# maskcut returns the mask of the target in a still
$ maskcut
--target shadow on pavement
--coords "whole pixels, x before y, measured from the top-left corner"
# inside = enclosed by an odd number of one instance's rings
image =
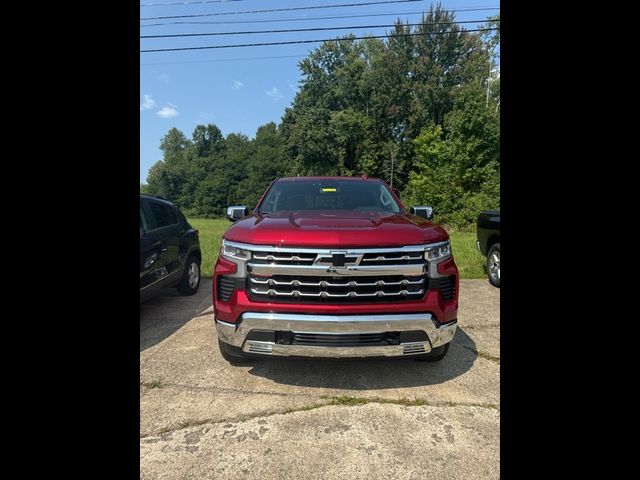
[[[388,389],[439,384],[455,378],[470,370],[477,356],[476,344],[462,329],[458,328],[446,357],[438,363],[420,362],[405,358],[389,359],[354,359],[350,360],[314,359],[281,359],[275,358],[254,360],[249,373],[256,376],[267,378],[279,384],[323,388],[353,390],[365,390]]]
[[[202,279],[197,294],[190,296],[182,296],[173,288],[165,289],[156,296],[140,305],[140,352],[152,347],[174,333],[190,320],[199,316],[212,306],[212,279]]]

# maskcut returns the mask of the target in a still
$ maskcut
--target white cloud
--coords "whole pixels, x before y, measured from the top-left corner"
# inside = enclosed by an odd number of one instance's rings
[[[288,84],[291,90],[295,91],[297,90],[297,86],[292,83],[293,82],[288,82]]]
[[[147,94],[143,94],[143,99],[140,105],[140,111],[152,109],[156,106],[156,103],[152,96]]]
[[[168,74],[164,73],[162,73],[156,78],[161,81],[168,84],[170,81],[171,80]]]
[[[157,112],[157,115],[161,117],[166,119],[174,117],[179,115],[179,114],[177,110],[177,106],[169,103],[168,106],[165,106]]]
[[[268,96],[272,97],[275,101],[276,100],[283,98],[283,94],[281,93],[277,87],[273,87],[265,92]]]
[[[234,79],[232,88],[235,89],[239,89],[243,87],[244,85],[245,84],[241,81],[235,80]]]

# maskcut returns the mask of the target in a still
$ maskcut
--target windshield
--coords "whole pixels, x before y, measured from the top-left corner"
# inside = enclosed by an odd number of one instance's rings
[[[400,207],[388,189],[382,182],[374,180],[365,180],[361,181],[353,180],[327,179],[329,180],[310,180],[276,181],[258,208],[259,213],[271,213],[281,211],[344,210],[367,212],[377,212],[400,213]]]

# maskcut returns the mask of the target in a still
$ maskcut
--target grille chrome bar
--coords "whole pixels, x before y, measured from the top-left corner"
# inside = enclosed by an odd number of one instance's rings
[[[363,292],[355,292],[335,293],[322,291],[320,292],[303,292],[295,290],[291,291],[279,291],[272,289],[268,289],[267,291],[251,288],[252,293],[260,295],[291,296],[327,298],[345,298],[352,297],[356,298],[361,297],[381,297],[396,296],[419,295],[424,294],[424,289],[420,289],[415,291],[409,291],[405,289],[397,292],[389,292],[381,291],[365,293]]]
[[[359,287],[394,286],[419,285],[424,283],[424,277],[414,281],[404,279],[396,282],[391,282],[383,280],[379,280],[375,282],[359,282],[356,280],[352,280],[347,283],[334,283],[325,281],[315,282],[310,282],[297,280],[285,281],[270,279],[260,280],[253,276],[249,278],[251,282],[261,285],[267,285],[271,286],[276,285],[301,286],[328,287]]]
[[[392,275],[415,276],[423,275],[425,272],[425,264],[385,265],[378,266],[374,265],[337,267],[313,265],[267,264],[262,264],[248,263],[251,273],[260,276],[283,275],[301,275],[324,276],[351,276]]]
[[[389,257],[380,255],[376,257],[372,258],[363,258],[362,260],[363,262],[380,261],[393,261],[418,260],[422,259],[422,252],[417,255],[403,255],[399,257]]]
[[[289,256],[268,254],[261,255],[254,252],[253,258],[257,260],[274,261],[305,261],[312,262],[316,259],[316,255],[310,255],[303,257],[294,254]]]

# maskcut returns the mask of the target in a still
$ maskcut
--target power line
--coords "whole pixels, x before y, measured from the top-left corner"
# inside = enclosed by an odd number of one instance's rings
[[[250,44],[237,44],[210,46],[187,47],[140,50],[140,53],[180,51],[230,48],[279,45],[318,43],[333,41],[344,41],[363,40],[371,38],[409,37],[412,36],[422,36],[440,34],[451,34],[466,33],[486,31],[494,31],[498,28],[485,28],[483,29],[477,29],[463,30],[456,32],[446,31],[448,32],[431,32],[421,33],[399,34],[390,34],[373,36],[357,37],[348,37],[324,39],[312,40],[283,41],[279,42],[254,43]]]
[[[244,14],[249,13],[262,13],[288,11],[293,11],[319,9],[349,7],[374,5],[417,2],[422,0],[383,0],[383,1],[343,4],[307,6],[301,7],[292,7],[276,9],[270,9],[246,11],[228,12],[221,12],[202,14],[179,15],[171,16],[147,17],[139,19],[141,20],[156,20],[165,19],[184,18],[203,17]]]
[[[232,61],[262,60],[274,59],[291,58],[305,58],[309,55],[284,55],[280,56],[254,57],[231,58],[227,59],[219,59],[209,60],[195,61],[173,62],[146,63],[142,64],[141,62],[140,66],[155,66],[166,65],[189,64],[214,63]]]
[[[327,20],[349,18],[361,18],[385,16],[410,15],[417,14],[426,14],[424,10],[419,11],[403,12],[395,12],[367,14],[336,15],[330,16],[299,17],[276,19],[254,20],[213,21],[179,21],[140,25],[141,28],[158,26],[175,25],[213,25],[236,24],[267,23],[275,23],[293,21],[302,21]],[[492,10],[497,10],[501,8],[500,7],[478,8],[468,8],[447,10],[449,12],[483,11]]]
[[[173,5],[178,5],[201,4],[221,3],[234,2],[239,2],[245,0],[203,0],[201,1],[188,1],[182,2],[166,3],[144,4],[140,4],[141,7],[170,6]]]
[[[209,36],[257,34],[282,33],[307,32],[314,31],[341,30],[356,29],[379,28],[390,28],[395,27],[395,24],[385,24],[381,25],[344,26],[330,27],[320,27],[296,29],[263,30],[251,31],[220,32],[200,33],[188,33],[160,35],[150,35],[140,36],[141,39],[145,38],[149,39],[154,38],[169,38],[186,37]],[[433,25],[449,25],[456,24],[479,23],[486,21],[486,19],[478,20],[456,21],[446,22],[410,23],[402,24],[405,26]]]

